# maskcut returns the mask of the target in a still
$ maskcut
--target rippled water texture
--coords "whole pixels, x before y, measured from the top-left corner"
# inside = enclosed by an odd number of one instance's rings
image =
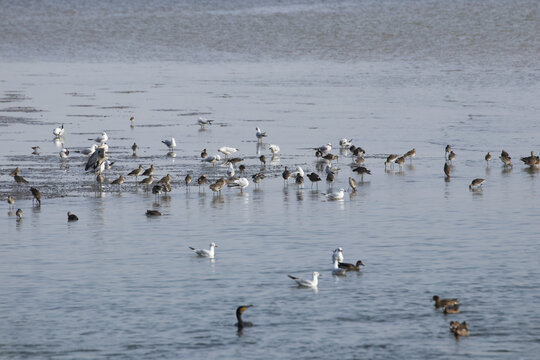
[[[540,348],[540,252],[540,173],[523,165],[518,158],[540,152],[538,3],[531,1],[499,2],[484,1],[242,2],[120,2],[0,2],[0,228],[5,230],[0,239],[0,358],[101,358],[382,359],[536,359]],[[253,183],[243,191],[225,188],[218,197],[208,187],[184,186],[184,176],[206,174],[212,181],[225,174],[227,167],[201,163],[199,154],[204,147],[213,155],[221,145],[237,147],[248,177],[260,171],[267,176],[257,188]],[[108,158],[116,163],[104,173],[107,181],[100,189],[83,167],[87,157],[81,154],[103,130],[110,135]],[[173,192],[157,199],[129,176],[120,190],[109,182],[137,167],[156,165],[156,179],[171,173]],[[330,142],[339,158],[334,190],[347,188],[343,201],[327,201],[326,174],[311,149]],[[364,165],[372,171],[362,181],[352,170],[352,156],[336,146],[343,136],[367,150]],[[281,179],[284,166],[317,172],[324,180],[312,188],[308,179],[302,189]],[[364,261],[362,272],[332,277],[331,253],[342,246],[346,262]],[[446,315],[433,307],[432,295],[460,298],[461,314]],[[309,278],[314,270],[323,274],[317,291],[297,288],[287,274]],[[384,171],[387,154],[402,154],[416,147],[416,158]],[[254,304],[243,316],[256,325],[237,334],[235,308],[242,304]],[[468,321],[472,335],[456,340],[449,330],[449,321]],[[213,241],[217,243],[215,260],[197,258],[188,247],[205,248]],[[448,180],[443,173],[447,143],[457,154]],[[18,187],[8,173],[18,166],[30,184]],[[30,185],[42,190],[42,207],[32,207]],[[504,168],[498,157],[503,148],[511,154],[514,168]],[[173,136],[178,144],[173,158],[160,141]],[[486,178],[483,190],[468,190],[473,178]],[[63,123],[67,134],[54,142],[52,130]],[[269,133],[261,145],[256,142],[255,126]],[[215,123],[202,130],[196,120],[202,115]],[[271,159],[268,144],[280,145],[279,157]],[[358,180],[358,192],[348,190],[348,177]],[[80,221],[67,223],[67,210],[79,215]],[[163,212],[162,217],[146,217],[148,208]],[[63,146],[71,151],[65,161],[58,154]],[[490,150],[494,159],[487,165],[483,156]],[[15,197],[14,209],[4,200],[11,194]],[[14,210],[23,209],[23,219],[17,222]],[[130,148],[135,141],[140,147],[135,157]],[[261,153],[267,156],[266,167],[258,160]],[[40,155],[33,155],[31,146],[40,146]]]

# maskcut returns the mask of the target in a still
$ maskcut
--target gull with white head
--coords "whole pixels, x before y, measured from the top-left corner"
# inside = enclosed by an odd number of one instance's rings
[[[311,280],[304,279],[290,275],[287,276],[292,279],[297,283],[299,287],[312,288],[316,289],[318,286],[318,277],[323,277],[317,272],[313,272],[313,276]]]
[[[196,249],[192,247],[188,247],[198,255],[196,256],[202,257],[206,257],[212,259],[214,258],[215,254],[214,248],[218,246],[213,242],[211,244],[210,242],[209,248],[208,250],[204,249]]]

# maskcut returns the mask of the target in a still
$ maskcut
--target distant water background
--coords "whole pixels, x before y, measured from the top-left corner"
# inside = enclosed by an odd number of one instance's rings
[[[537,359],[540,348],[540,173],[523,166],[518,158],[540,151],[540,3],[536,1],[74,1],[0,1],[0,229],[0,351],[1,359],[153,359],[278,359]],[[156,179],[171,173],[174,191],[159,201],[128,177],[121,191],[107,184],[98,192],[82,167],[87,158],[76,152],[89,147],[101,130],[109,133],[109,158],[117,163],[105,173],[109,182],[141,165],[156,165]],[[238,147],[249,176],[262,170],[267,176],[257,189],[252,183],[243,193],[225,188],[221,196],[182,184],[185,174],[206,174],[213,180],[225,174],[226,167],[201,164],[199,153],[205,147],[212,155],[221,146]],[[343,136],[366,149],[365,166],[372,170],[355,193],[347,192],[343,201],[326,201],[327,186],[312,149],[330,142],[340,157],[334,189],[348,188],[347,177],[360,178],[351,171],[351,156],[337,147]],[[285,166],[318,172],[324,180],[312,188],[308,179],[303,190],[280,179]],[[331,252],[342,246],[347,263],[361,259],[366,265],[362,272],[332,277]],[[8,173],[15,168],[44,194],[41,208],[33,207],[28,184],[18,189]],[[462,313],[446,316],[433,308],[431,297],[459,297]],[[309,277],[314,270],[323,274],[317,291],[296,288],[286,274]],[[389,153],[402,154],[416,147],[416,159],[385,172],[383,161]],[[234,310],[240,304],[253,304],[244,317],[256,325],[236,333]],[[448,329],[450,320],[468,321],[472,336],[456,340]],[[187,246],[206,248],[212,240],[218,244],[215,261],[196,258]],[[457,154],[449,182],[443,175],[444,147],[449,143]],[[161,141],[172,136],[177,139],[176,157],[170,157]],[[497,156],[503,148],[511,154],[514,167],[506,170]],[[52,130],[63,123],[67,131],[62,142],[53,142]],[[482,191],[468,191],[472,178],[486,178]],[[257,126],[270,134],[260,146],[254,137]],[[196,123],[200,115],[216,121],[204,130]],[[281,146],[279,157],[270,161],[269,143]],[[146,209],[161,210],[163,217],[146,218]],[[78,214],[80,221],[67,224],[66,211]],[[72,152],[65,162],[57,154],[64,146]],[[5,199],[12,193],[17,201],[11,210]],[[21,222],[13,216],[17,207],[25,211]],[[139,144],[138,157],[132,157],[132,142]],[[488,166],[483,157],[490,150],[494,159]],[[258,158],[263,153],[269,160],[263,169]],[[37,144],[41,155],[30,154]]]

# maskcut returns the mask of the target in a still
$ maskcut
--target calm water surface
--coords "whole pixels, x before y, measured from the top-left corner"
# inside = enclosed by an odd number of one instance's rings
[[[538,40],[538,5],[534,2],[397,2],[327,3],[189,2],[70,3],[55,1],[46,4],[2,3],[0,28],[5,35],[0,41],[0,193],[17,197],[13,211],[4,200],[0,226],[5,232],[0,241],[0,358],[188,358],[403,359],[535,359],[540,348],[540,250],[540,173],[522,166],[518,158],[540,150]],[[365,166],[372,170],[355,193],[347,192],[343,201],[327,201],[325,181],[312,189],[307,178],[304,189],[282,183],[283,166],[302,166],[306,172],[319,171],[313,148],[346,137],[367,151]],[[155,164],[157,179],[169,173],[173,176],[173,192],[158,201],[130,178],[120,191],[108,184],[96,192],[92,176],[82,171],[86,157],[76,152],[90,146],[101,130],[110,134],[108,157],[117,163],[105,173],[109,182],[139,166]],[[250,175],[263,170],[267,176],[256,190],[252,183],[243,193],[225,188],[221,196],[182,184],[185,174],[223,176],[227,167],[201,164],[199,154],[204,147],[212,154],[221,146],[237,146]],[[362,272],[332,277],[331,252],[342,246],[347,263],[361,259],[366,265]],[[44,194],[41,208],[33,208],[28,184],[18,189],[8,174],[15,167]],[[460,298],[461,314],[446,316],[432,307],[432,295]],[[384,160],[389,153],[401,154],[415,147],[419,155],[401,169],[384,170]],[[352,158],[335,148],[332,152],[340,155],[335,189],[348,187]],[[296,288],[286,274],[309,277],[314,270],[322,274],[318,291]],[[234,311],[239,304],[253,304],[244,317],[256,325],[236,333]],[[196,258],[187,246],[206,247],[212,240],[218,244],[215,261]],[[452,319],[469,322],[472,336],[456,340],[447,327]],[[457,155],[449,182],[443,174],[445,144],[451,144]],[[173,136],[177,139],[176,157],[169,157],[161,140]],[[504,169],[497,157],[503,148],[513,157],[514,169]],[[52,130],[63,123],[67,131],[62,143],[53,142]],[[482,191],[468,191],[469,182],[476,177],[487,178]],[[255,139],[256,125],[270,134],[260,146]],[[200,115],[216,121],[204,131],[196,123]],[[279,158],[270,161],[269,143],[281,146]],[[159,209],[163,217],[146,218],[146,209]],[[72,152],[65,162],[58,154],[63,145]],[[80,216],[74,224],[66,221],[67,210]],[[260,168],[259,154],[269,157],[266,168]],[[17,207],[25,211],[21,222],[13,216]],[[487,150],[495,156],[490,165],[483,160]],[[130,147],[135,142],[141,147],[133,158]],[[37,144],[42,149],[39,156],[30,154]],[[135,127],[130,128],[129,116],[135,116]]]

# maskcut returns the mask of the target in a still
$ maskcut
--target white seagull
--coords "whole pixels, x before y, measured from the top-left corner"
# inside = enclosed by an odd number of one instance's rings
[[[237,148],[227,147],[225,146],[218,149],[218,151],[222,153],[227,157],[227,156],[232,154],[238,151],[238,149]]]
[[[213,166],[215,166],[215,163],[219,162],[221,160],[220,156],[216,154],[216,155],[207,156],[206,158],[202,159],[203,162],[212,163]]]
[[[58,127],[53,130],[53,134],[55,137],[59,137],[63,136],[65,131],[64,126],[62,123],[61,127]]]
[[[213,259],[215,254],[214,252],[214,248],[218,246],[213,242],[209,244],[209,250],[203,249],[196,249],[192,247],[188,247],[192,250],[200,257],[206,257],[212,259]]]
[[[332,258],[332,262],[338,261],[339,262],[343,262],[344,259],[343,254],[343,250],[340,246],[339,248],[336,248],[333,252]]]
[[[268,133],[261,131],[259,127],[256,127],[256,136],[259,141],[263,141],[261,140],[268,135],[266,134]]]
[[[338,192],[328,193],[330,194],[325,194],[328,200],[342,200],[344,197],[345,190],[342,187]]]
[[[346,275],[346,269],[343,269],[339,267],[339,262],[336,260],[334,260],[333,265],[332,274],[335,275],[342,276]]]
[[[327,174],[331,174],[335,175],[336,174],[338,170],[337,168],[333,168],[329,165],[327,164],[325,168],[325,173]]]
[[[59,155],[60,154],[61,159],[65,159],[67,158],[69,154],[69,150],[68,150],[64,148],[60,151]]]
[[[288,277],[292,279],[301,287],[313,288],[317,288],[318,284],[318,277],[323,277],[317,272],[313,272],[313,276],[312,280],[308,280],[288,275]]]
[[[93,147],[91,147],[87,149],[81,150],[81,153],[88,156],[92,155],[96,150],[98,147],[97,143],[91,146]]]
[[[293,174],[294,176],[299,175],[303,177],[305,176],[303,169],[299,166],[297,166],[297,171]]]
[[[352,139],[349,140],[345,138],[344,138],[340,140],[339,143],[342,148],[349,148],[352,144]]]
[[[160,141],[164,144],[170,149],[174,149],[176,146],[176,142],[174,138],[175,137],[171,137],[171,140],[165,139],[167,140]]]
[[[332,148],[332,147],[331,143],[327,143],[327,144],[322,146],[318,148],[315,148],[315,150],[318,150],[323,154],[329,153]]]
[[[107,134],[103,131],[101,134],[101,135],[94,139],[90,139],[88,140],[93,140],[101,144],[106,143],[109,138]]]
[[[269,150],[273,153],[271,154],[275,155],[280,152],[280,147],[278,145],[272,144],[270,145],[269,146]]]
[[[230,178],[234,177],[235,173],[235,172],[232,162],[231,164],[230,162],[229,167],[227,170],[227,176]]]
[[[204,128],[205,125],[211,125],[213,120],[210,120],[203,117],[199,117],[198,120],[198,124],[202,127],[200,128]]]
[[[227,185],[230,187],[235,187],[240,188],[241,192],[243,192],[243,189],[247,187],[249,185],[249,181],[247,178],[243,177],[242,178],[235,180],[230,184]]]

